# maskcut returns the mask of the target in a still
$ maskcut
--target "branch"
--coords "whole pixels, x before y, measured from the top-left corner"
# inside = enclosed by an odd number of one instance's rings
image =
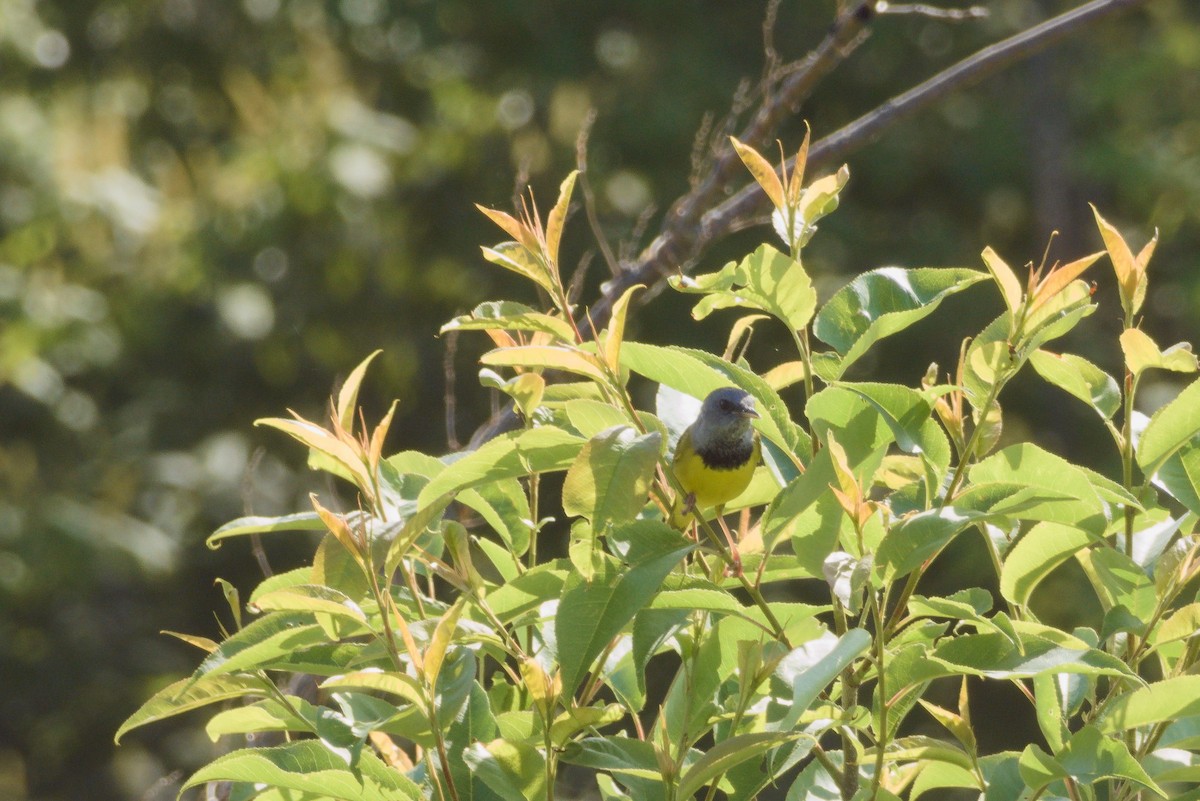
[[[844,159],[847,155],[877,137],[883,130],[927,107],[956,90],[971,86],[999,71],[1044,50],[1087,25],[1117,13],[1145,4],[1150,0],[1092,0],[1083,5],[983,49],[939,73],[923,83],[895,97],[836,132],[814,143],[810,149],[807,170],[815,171]],[[599,329],[606,324],[614,301],[635,284],[653,285],[679,270],[688,271],[705,248],[745,225],[746,221],[759,213],[767,200],[756,184],[752,184],[695,218],[683,218],[682,211],[692,212],[691,193],[675,207],[662,231],[622,273],[602,287],[602,296],[591,309],[591,318]],[[862,5],[850,17],[865,22],[871,14],[861,14]],[[770,116],[760,112],[755,122]],[[824,75],[834,64],[826,61]],[[829,37],[810,60],[828,44]]]
[[[731,147],[725,144],[708,174],[670,208],[659,235],[632,261],[622,261],[621,271],[601,286],[601,296],[589,309],[590,327],[582,329],[585,337],[605,328],[615,302],[630,287],[641,283],[651,289],[640,296],[652,297],[668,275],[690,271],[706,247],[747,226],[764,209],[766,198],[754,182],[727,198],[724,190],[741,172],[741,163]],[[892,99],[811,146],[806,169],[811,173],[841,160],[897,122],[929,106],[951,92],[973,85],[989,76],[1034,55],[1088,25],[1115,14],[1150,2],[1146,0],[1091,0],[1074,9],[985,48]],[[861,40],[880,3],[875,0],[864,0],[837,20],[821,43],[800,63],[780,68],[787,73],[774,93],[769,78],[764,82],[764,96],[757,114],[737,138],[762,150],[787,115],[795,112],[823,78],[839,65]],[[517,423],[511,406],[497,412],[475,431],[468,448],[472,450]]]

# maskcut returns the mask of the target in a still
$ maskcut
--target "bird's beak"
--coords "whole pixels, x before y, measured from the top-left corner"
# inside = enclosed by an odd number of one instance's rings
[[[744,405],[740,407],[740,412],[743,417],[753,419],[761,418],[759,414],[752,406]]]

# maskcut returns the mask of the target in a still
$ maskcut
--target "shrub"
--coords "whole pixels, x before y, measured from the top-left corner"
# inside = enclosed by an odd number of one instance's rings
[[[738,308],[725,355],[625,340],[625,324],[636,287],[619,297],[603,325],[572,306],[558,267],[558,248],[575,180],[572,174],[547,218],[483,210],[512,239],[482,251],[487,259],[530,280],[549,310],[509,301],[486,302],[442,330],[485,332],[497,346],[482,357],[481,383],[509,396],[520,425],[463,454],[383,453],[391,412],[370,430],[355,405],[370,357],[349,375],[324,426],[300,418],[263,420],[309,448],[311,466],[343,479],[353,492],[341,513],[336,499],[312,500],[313,510],[279,518],[242,518],[219,529],[208,542],[277,531],[320,531],[312,565],[266,578],[243,604],[228,587],[235,628],[220,642],[187,638],[207,653],[194,674],[155,694],[117,733],[200,707],[236,700],[207,719],[210,737],[275,734],[278,744],[232,750],[193,774],[185,787],[226,780],[238,799],[540,799],[589,772],[605,799],[750,799],[773,784],[790,798],[914,799],[937,788],[964,788],[992,799],[1054,797],[1127,799],[1197,783],[1200,607],[1187,593],[1200,564],[1193,530],[1200,507],[1200,381],[1148,418],[1134,410],[1141,380],[1150,369],[1195,373],[1198,362],[1185,344],[1162,349],[1137,327],[1154,241],[1135,256],[1117,230],[1095,214],[1123,304],[1121,382],[1082,357],[1050,349],[1097,308],[1082,276],[1103,253],[1018,274],[989,248],[982,253],[986,269],[888,267],[859,275],[821,304],[803,265],[802,250],[847,183],[846,169],[803,186],[804,147],[783,179],[756,151],[738,143],[738,153],[771,201],[782,251],[767,243],[712,274],[672,279],[674,289],[697,296],[694,317]],[[740,386],[757,401],[763,461],[747,491],[724,510],[735,519],[740,570],[710,513],[697,532],[680,532],[663,521],[678,488],[669,466],[674,442],[708,391]],[[951,378],[932,365],[920,387],[856,380],[851,369],[872,346],[937,311],[943,299],[977,285],[999,291],[1005,311],[964,343]],[[1026,367],[1100,416],[1123,468],[1120,478],[1108,478],[1028,441],[1001,442],[1001,392]],[[968,695],[968,678],[1011,683],[1029,701],[1045,743],[983,754]],[[1039,620],[1029,601],[1041,582],[1070,559],[1078,563],[1105,613],[1100,626],[1066,631]],[[992,560],[999,597],[977,586],[945,596],[918,594],[920,579],[951,542],[979,536]],[[796,357],[758,373],[737,353],[754,325],[788,333]],[[658,385],[654,412],[636,408],[629,387],[634,375]],[[946,730],[941,738],[913,732],[918,707]],[[958,681],[952,709],[929,700],[930,687]],[[783,600],[805,583],[825,597],[816,605]],[[779,395],[788,386],[805,400],[795,412]],[[316,692],[303,693],[297,675],[315,678]]]

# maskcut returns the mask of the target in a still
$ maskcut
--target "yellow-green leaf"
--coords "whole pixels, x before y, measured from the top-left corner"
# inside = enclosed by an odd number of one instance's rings
[[[1178,343],[1161,351],[1156,343],[1140,329],[1131,328],[1121,332],[1120,341],[1127,369],[1136,376],[1145,370],[1154,368],[1186,373],[1196,372],[1200,367],[1196,356],[1192,351],[1190,343]]]
[[[338,396],[337,407],[337,415],[342,428],[349,432],[353,427],[358,393],[367,369],[372,360],[378,356],[383,350],[377,349],[355,367],[344,382]]]
[[[982,253],[983,261],[999,287],[1009,314],[1010,332],[1018,310],[1021,306],[1023,293],[1020,282],[1012,269],[991,247],[987,247]]]
[[[628,288],[613,305],[608,328],[601,336],[601,351],[611,371],[615,374],[619,372],[620,351],[624,336],[624,332],[628,308],[635,292],[645,288],[641,283]]]
[[[578,170],[573,170],[563,181],[560,186],[559,196],[547,219],[546,233],[547,255],[552,264],[557,266],[559,247],[572,192],[578,175]]]
[[[503,242],[492,248],[482,247],[481,252],[488,261],[525,277],[537,283],[549,292],[554,293],[554,282],[539,258],[535,255],[535,251],[518,242]]]
[[[537,240],[533,232],[524,224],[508,213],[476,204],[476,208],[495,223],[511,237],[527,249],[532,251],[537,249]]]
[[[1035,309],[1054,296],[1076,279],[1102,256],[1104,252],[1097,252],[1055,269],[1040,282],[1035,291],[1032,305]]]
[[[738,156],[775,207],[781,210],[785,204],[783,186],[775,170],[767,160],[752,147],[741,142],[735,137],[730,136],[730,140]]]
[[[584,376],[600,383],[608,383],[609,378],[599,358],[595,355],[571,346],[549,345],[530,345],[498,349],[484,354],[480,359],[481,363],[492,366],[510,366],[531,369],[547,369],[560,370]]]

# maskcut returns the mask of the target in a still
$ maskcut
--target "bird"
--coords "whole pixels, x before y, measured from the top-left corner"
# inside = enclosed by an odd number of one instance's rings
[[[752,420],[758,418],[753,396],[740,388],[726,387],[712,391],[703,401],[697,418],[679,437],[672,463],[672,470],[682,492],[675,500],[670,516],[671,525],[682,530],[687,528],[699,513],[711,508],[718,512],[718,520],[725,505],[743,493],[749,484],[761,459],[761,444],[759,436],[752,425]],[[735,568],[739,567],[736,549],[732,536],[721,521],[735,560]]]

